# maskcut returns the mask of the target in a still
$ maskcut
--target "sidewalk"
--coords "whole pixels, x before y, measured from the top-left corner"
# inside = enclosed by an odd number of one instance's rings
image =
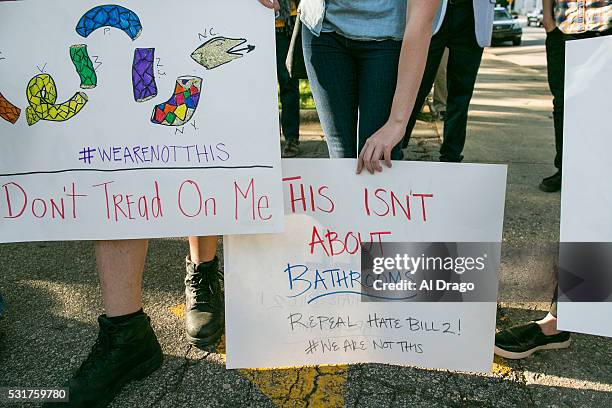
[[[222,344],[215,353],[203,352],[185,345],[183,327],[183,260],[187,250],[186,241],[177,238],[151,241],[144,285],[146,310],[151,316],[166,358],[163,368],[145,380],[130,384],[115,401],[114,407],[415,407],[612,407],[612,340],[576,334],[570,350],[542,353],[521,362],[496,360],[490,375],[427,370],[376,364],[275,370],[225,370]],[[517,260],[515,250],[533,242],[553,242],[558,239],[559,194],[542,194],[537,188],[540,179],[554,172],[551,162],[554,153],[550,100],[544,70],[537,66],[525,67],[513,64],[487,50],[472,105],[465,161],[509,163],[504,250],[501,276],[503,296],[511,297],[520,293],[520,284],[532,285],[537,267],[537,253],[523,253]],[[62,242],[0,245],[1,276],[8,277],[0,286],[7,302],[8,314],[0,324],[0,385],[25,386],[56,386],[62,383],[85,357],[96,336],[95,318],[101,309],[92,245],[84,242]],[[410,160],[436,159],[439,140],[435,123],[420,122],[407,153]],[[540,317],[547,306],[544,300],[539,303],[503,303],[499,309],[498,328]],[[326,147],[318,124],[304,124],[300,157],[326,157]]]
[[[404,152],[406,160],[423,161],[429,161],[436,160],[439,156],[438,152],[441,139],[442,131],[441,122],[430,122],[419,120],[416,125],[412,136],[410,144]],[[301,116],[300,139],[300,154],[296,157],[301,158],[328,158],[328,152],[323,133],[315,110],[302,110],[300,116]]]

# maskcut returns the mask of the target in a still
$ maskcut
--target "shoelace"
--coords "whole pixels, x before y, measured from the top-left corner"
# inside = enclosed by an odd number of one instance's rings
[[[194,298],[195,304],[211,304],[211,300],[217,295],[216,286],[213,278],[205,275],[203,276],[198,273],[191,275],[187,281],[188,285],[193,288],[195,294]]]
[[[105,330],[100,331],[96,340],[89,354],[86,359],[81,365],[77,371],[77,376],[81,376],[86,373],[91,374],[95,372],[98,365],[103,361],[102,357],[106,350],[110,349],[110,341],[111,334],[114,328],[110,327]]]

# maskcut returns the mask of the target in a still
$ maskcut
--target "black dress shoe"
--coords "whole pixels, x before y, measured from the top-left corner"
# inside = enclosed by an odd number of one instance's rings
[[[463,161],[464,157],[465,156],[461,155],[454,157],[443,155],[441,154],[440,158],[439,159],[440,162],[455,163],[460,163]]]
[[[120,323],[114,323],[104,315],[98,318],[100,329],[98,337],[89,354],[67,386],[69,403],[51,403],[43,405],[47,407],[99,408],[108,406],[124,386],[131,381],[144,378],[158,369],[163,364],[163,353],[151,326],[149,317],[143,313]]]
[[[186,327],[186,336],[189,343],[197,347],[202,348],[214,345],[219,341],[224,329],[224,304],[222,283],[223,275],[219,268],[218,257],[212,261],[196,265],[187,258],[186,263],[187,271],[185,281],[186,309],[185,313]]]
[[[295,141],[291,140],[286,141],[286,142],[282,152],[282,158],[293,158],[297,156],[300,152],[299,147],[299,143]]]
[[[561,332],[555,335],[548,336],[543,333],[539,325],[533,321],[529,323],[514,327],[498,332],[495,337],[495,347],[494,351],[496,355],[510,359],[522,359],[527,357],[538,351],[544,350],[561,349],[569,347],[571,343],[570,332]]]
[[[557,192],[561,190],[561,186],[562,176],[561,171],[558,172],[551,176],[543,179],[539,186],[540,190],[544,192]]]

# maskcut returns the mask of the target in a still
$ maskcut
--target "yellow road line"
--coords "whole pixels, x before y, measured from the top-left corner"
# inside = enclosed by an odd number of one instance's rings
[[[178,304],[180,305],[175,305],[177,306],[170,307],[170,311],[176,316],[181,319],[183,319],[185,314],[185,304]]]
[[[500,357],[495,355],[494,360],[494,361],[492,365],[492,372],[503,377],[507,377],[513,372],[512,368],[505,364],[504,360]]]
[[[348,366],[338,366],[304,367],[248,370],[239,370],[242,375],[250,381],[279,408],[292,408],[313,407],[340,408],[345,406],[345,397],[348,372]],[[181,304],[170,308],[171,313],[180,318],[184,318],[185,306]],[[225,359],[225,337],[223,336],[216,350]]]

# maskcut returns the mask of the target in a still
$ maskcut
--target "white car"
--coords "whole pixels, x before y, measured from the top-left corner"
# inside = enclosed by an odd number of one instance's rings
[[[541,9],[536,9],[529,13],[527,15],[527,25],[529,26],[534,25],[540,27],[544,24],[542,23],[543,17],[543,10]]]

